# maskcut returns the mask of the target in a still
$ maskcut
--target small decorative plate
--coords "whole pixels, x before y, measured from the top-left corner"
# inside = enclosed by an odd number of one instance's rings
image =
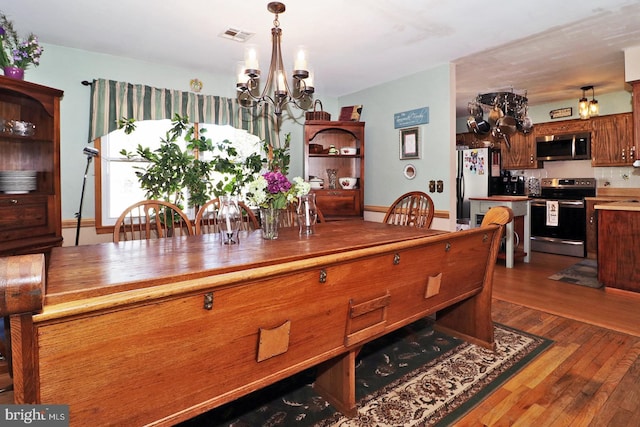
[[[409,164],[404,167],[403,173],[405,177],[405,178],[410,180],[415,178],[416,174],[416,170],[414,166],[415,165]]]
[[[190,80],[190,87],[193,91],[197,93],[201,91],[203,87],[203,82],[196,78]]]

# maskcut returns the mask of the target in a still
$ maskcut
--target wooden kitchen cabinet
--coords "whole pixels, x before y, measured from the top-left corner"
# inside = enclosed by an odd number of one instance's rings
[[[591,131],[591,124],[589,120],[583,120],[578,119],[574,120],[565,120],[554,122],[548,122],[535,124],[533,131],[534,138],[540,136],[577,133],[587,132]]]
[[[477,138],[475,133],[471,132],[466,132],[464,133],[457,133],[456,136],[456,145],[460,145],[465,146],[474,147],[477,141]]]
[[[632,113],[624,113],[611,115],[595,117],[590,119],[592,127],[591,133],[592,166],[630,166],[636,158],[636,147],[634,142],[633,129],[633,118]]]
[[[322,121],[312,120],[306,121],[304,126],[305,144],[304,152],[305,180],[315,177],[324,179],[324,189],[312,190],[316,195],[316,202],[326,219],[333,219],[362,217],[364,212],[365,156],[365,122],[337,121]],[[335,188],[330,188],[329,177],[326,169],[337,169],[337,177],[357,177],[357,185],[355,189],[343,189],[337,181]],[[350,155],[342,155],[339,150],[345,147],[356,147],[356,154]],[[329,153],[329,149],[332,144],[340,154],[334,155]]]
[[[586,206],[586,244],[587,258],[596,259],[598,252],[598,213],[594,207],[597,204],[612,202],[623,200],[627,200],[629,198],[615,197],[610,198],[602,197],[592,197],[585,198]]]
[[[60,101],[63,91],[23,81],[0,76],[0,119],[4,120],[0,131],[0,199],[0,256],[43,252],[48,253],[53,247],[62,245],[61,229],[60,178]],[[35,189],[26,189],[7,186],[7,182],[15,179],[16,171],[35,171],[36,175]],[[35,124],[35,130],[32,135],[24,136],[11,131],[12,121],[21,121]]]
[[[541,167],[536,159],[536,150],[535,137],[533,133],[523,134],[525,133],[517,132],[509,137],[510,143],[510,148],[504,143],[501,144],[502,163],[502,169],[535,169]]]
[[[640,292],[640,255],[637,242],[640,237],[640,209],[638,203],[628,202],[617,202],[597,205],[598,217],[598,280],[607,287],[636,292]]]

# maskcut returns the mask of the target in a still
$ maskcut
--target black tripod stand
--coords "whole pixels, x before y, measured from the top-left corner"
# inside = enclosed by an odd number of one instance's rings
[[[76,214],[77,220],[77,224],[75,244],[77,247],[79,243],[79,239],[81,224],[83,201],[88,171],[92,160],[94,157],[98,156],[99,152],[98,150],[92,147],[87,147],[83,148],[83,152],[87,157],[87,162],[83,180],[82,190],[80,202],[79,210]]]

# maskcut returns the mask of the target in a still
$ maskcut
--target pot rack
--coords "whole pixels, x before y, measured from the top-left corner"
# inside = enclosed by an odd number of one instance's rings
[[[523,119],[526,114],[526,110],[528,106],[528,97],[511,92],[496,92],[481,94],[477,95],[475,102],[490,109],[496,106],[501,109],[504,114],[516,118],[516,120]]]
[[[504,140],[508,148],[510,148],[509,136],[514,134],[519,131],[525,133],[532,131],[533,124],[527,113],[528,107],[528,100],[526,96],[515,93],[512,91],[503,91],[486,93],[477,95],[476,99],[469,103],[469,108],[470,116],[467,124],[470,130],[477,134],[486,135],[490,135],[499,140]],[[485,120],[485,113],[489,114]]]

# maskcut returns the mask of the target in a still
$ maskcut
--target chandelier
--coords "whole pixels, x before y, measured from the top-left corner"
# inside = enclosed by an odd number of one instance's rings
[[[482,135],[486,135],[491,134],[493,137],[504,140],[508,147],[510,146],[509,137],[519,131],[523,133],[527,133],[531,131],[533,127],[533,123],[528,114],[528,100],[526,95],[520,95],[512,91],[507,93],[507,91],[478,94],[475,100],[469,103],[469,109],[470,115],[467,121],[467,125],[470,131]]]
[[[582,97],[579,101],[579,117],[584,120],[589,118],[594,117],[599,115],[599,108],[598,101],[594,97],[594,86],[584,86],[580,88],[583,92]],[[592,91],[592,100],[590,101],[586,98],[585,93],[588,89]]]
[[[270,2],[267,6],[268,11],[275,15],[271,32],[272,36],[272,49],[270,66],[263,90],[259,94],[260,72],[256,51],[252,48],[248,48],[245,53],[244,63],[240,65],[236,87],[238,92],[237,98],[241,106],[246,107],[269,104],[273,106],[276,117],[280,117],[284,107],[288,104],[292,104],[304,111],[311,106],[312,96],[314,92],[313,82],[307,64],[306,55],[303,50],[298,52],[294,65],[292,87],[288,84],[281,54],[281,39],[282,31],[279,26],[278,16],[285,11],[285,4],[278,2]]]

